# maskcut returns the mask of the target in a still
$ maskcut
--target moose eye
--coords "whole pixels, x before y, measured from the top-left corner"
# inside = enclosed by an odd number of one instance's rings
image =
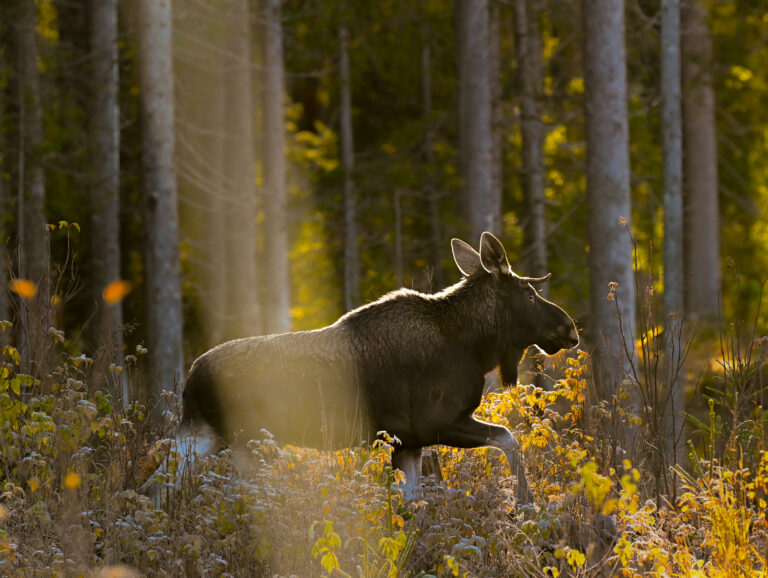
[[[531,291],[528,295],[529,300],[532,302],[536,301],[535,300],[535,294],[532,292]]]

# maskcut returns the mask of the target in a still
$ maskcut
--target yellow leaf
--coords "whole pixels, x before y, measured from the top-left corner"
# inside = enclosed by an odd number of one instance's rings
[[[80,475],[76,473],[72,472],[68,472],[64,479],[64,487],[67,489],[72,490],[76,489],[80,486],[82,479]]]
[[[32,493],[36,492],[40,485],[40,481],[38,477],[31,477],[33,478],[29,479],[28,484],[29,488]]]
[[[122,281],[118,280],[109,284],[103,291],[103,297],[106,303],[111,304],[115,304],[124,298],[132,289],[132,284],[127,281]]]
[[[35,296],[37,288],[34,282],[24,279],[13,279],[9,284],[9,288],[23,298],[28,300],[33,298]]]
[[[617,499],[609,499],[604,502],[601,509],[601,513],[605,515],[609,515],[615,510],[617,503]]]

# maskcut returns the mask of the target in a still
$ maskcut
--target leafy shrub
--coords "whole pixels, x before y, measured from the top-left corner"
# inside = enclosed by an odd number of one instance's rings
[[[86,356],[67,352],[69,344],[59,330],[51,330],[46,337],[53,361],[48,372],[36,378],[22,372],[18,350],[5,346],[0,371],[0,574],[12,576],[57,576],[87,574],[101,568],[105,575],[188,576],[344,576],[367,577],[418,576],[759,576],[766,571],[768,454],[750,437],[749,467],[734,459],[722,464],[711,451],[705,460],[694,455],[688,470],[677,469],[684,486],[678,502],[658,505],[643,467],[622,459],[616,468],[616,443],[606,432],[614,414],[623,410],[619,399],[590,404],[589,358],[583,351],[563,360],[563,376],[547,391],[529,384],[487,396],[477,413],[481,418],[510,427],[524,446],[529,480],[538,499],[533,506],[518,506],[514,496],[515,481],[502,455],[494,450],[440,449],[443,479],[427,478],[417,501],[404,500],[401,473],[392,469],[388,459],[397,440],[384,435],[375,445],[330,452],[279,446],[268,433],[249,443],[249,471],[236,472],[230,450],[197,461],[196,470],[176,484],[174,469],[162,480],[167,489],[159,505],[135,491],[158,461],[146,463],[148,454],[166,455],[168,444],[152,447],[156,439],[165,437],[174,422],[172,413],[159,429],[148,424],[149,407],[137,401],[125,408],[118,402],[121,378],[135,380],[143,349],[126,357],[122,366],[95,371]],[[184,458],[171,452],[171,464]]]

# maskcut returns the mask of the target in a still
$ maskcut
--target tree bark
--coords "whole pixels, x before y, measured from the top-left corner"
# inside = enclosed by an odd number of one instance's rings
[[[677,462],[676,439],[682,421],[678,416],[684,408],[683,378],[676,372],[682,361],[682,339],[684,275],[683,242],[683,194],[681,82],[680,23],[680,0],[662,0],[661,7],[662,128],[664,223],[663,264],[664,293],[663,300],[664,332],[670,383],[672,388],[671,406],[666,413],[666,451],[673,464]]]
[[[662,130],[663,165],[664,230],[663,260],[664,274],[664,319],[669,320],[672,315],[683,316],[683,248],[682,143],[681,82],[680,49],[680,9],[679,0],[661,0],[662,20],[661,27],[662,55]]]
[[[340,75],[340,131],[341,159],[344,177],[344,301],[346,310],[351,310],[360,304],[360,262],[358,242],[357,213],[357,202],[354,181],[354,148],[352,118],[352,100],[351,96],[348,36],[347,28],[343,25],[339,31],[340,55],[339,71]]]
[[[537,37],[540,33],[538,6],[525,0],[515,0],[515,34],[520,95],[522,147],[522,166],[523,188],[528,212],[525,233],[527,260],[531,276],[545,276],[548,270],[545,181],[545,168],[543,147],[544,129],[539,108],[539,103],[543,89],[543,66],[541,44]]]
[[[721,284],[718,182],[718,159],[714,93],[711,76],[712,58],[712,43],[708,27],[706,7],[699,0],[683,2],[682,21],[683,132],[685,189],[684,207],[685,233],[685,306],[687,315],[692,319],[708,323],[717,322]]]
[[[586,129],[587,153],[587,183],[589,258],[591,297],[592,338],[596,349],[594,360],[596,378],[602,382],[605,392],[610,394],[613,387],[621,384],[629,360],[625,352],[634,357],[635,295],[632,255],[634,251],[630,237],[631,215],[625,46],[624,0],[585,0],[583,7]],[[612,300],[606,299],[610,283],[618,283]]]
[[[7,288],[9,271],[8,248],[6,244],[8,233],[5,217],[8,213],[9,207],[9,184],[6,176],[8,171],[9,145],[6,135],[6,107],[5,90],[0,89],[0,215],[4,216],[0,220],[0,321],[10,321],[9,293]],[[0,71],[6,71],[8,65],[5,52],[0,52]],[[8,342],[6,330],[0,330],[0,345],[4,345]],[[5,17],[6,11],[0,11],[0,17]]]
[[[477,240],[483,231],[490,231],[499,235],[501,226],[501,200],[493,186],[493,152],[491,86],[490,75],[488,5],[487,0],[456,0],[455,4],[458,48],[459,156],[460,173],[464,183],[462,196],[464,212],[468,213],[471,229],[471,238]]]
[[[488,43],[488,77],[491,105],[491,188],[489,195],[497,214],[494,218],[496,228],[495,232],[500,234],[502,226],[502,207],[504,172],[503,156],[504,152],[503,99],[502,73],[501,34],[502,4],[500,0],[489,0]]]
[[[207,281],[206,286],[207,302],[203,304],[208,322],[207,344],[212,347],[224,341],[228,336],[230,307],[228,307],[229,279],[233,277],[228,271],[232,261],[228,257],[228,224],[233,213],[233,200],[230,195],[228,184],[233,175],[227,175],[227,81],[228,59],[227,42],[225,38],[228,23],[225,16],[219,15],[219,23],[223,32],[221,36],[216,36],[217,42],[210,60],[213,67],[210,76],[215,87],[209,103],[209,122],[210,132],[206,145],[210,153],[209,173],[211,180],[211,188],[207,195],[207,226],[210,232],[207,245]]]
[[[254,107],[249,4],[247,0],[234,0],[230,14],[229,31],[232,43],[230,48],[235,61],[230,74],[227,110],[227,177],[231,180],[234,212],[231,216],[229,232],[229,252],[232,259],[229,270],[230,308],[228,316],[232,322],[229,333],[230,338],[252,335],[262,332],[263,327],[259,303],[256,246],[257,235],[256,224],[255,156],[254,145]]]
[[[263,114],[265,195],[266,205],[265,234],[266,240],[266,300],[266,330],[270,333],[284,333],[291,329],[290,316],[289,241],[288,233],[285,146],[284,93],[284,66],[282,41],[281,0],[264,0],[264,107]]]
[[[149,350],[148,385],[150,394],[157,396],[164,390],[174,391],[180,399],[180,385],[183,372],[181,280],[178,241],[178,215],[176,181],[174,162],[175,143],[174,134],[174,86],[172,56],[171,0],[142,0],[140,6],[140,85],[142,97],[141,113],[144,183],[144,222],[145,230],[147,341]]]
[[[424,161],[427,167],[426,191],[429,207],[430,231],[430,259],[433,268],[432,283],[432,288],[442,288],[444,284],[444,277],[441,264],[443,247],[442,243],[440,205],[440,195],[437,184],[434,149],[435,141],[433,122],[431,54],[429,27],[426,17],[422,15],[421,28],[421,82],[422,114],[425,123],[424,144]]]
[[[93,87],[92,93],[92,165],[94,180],[90,190],[91,216],[92,277],[95,301],[98,305],[95,336],[97,345],[107,347],[107,360],[118,364],[122,360],[123,338],[120,328],[122,323],[122,302],[105,303],[101,296],[105,287],[120,278],[119,160],[120,142],[120,116],[118,99],[119,79],[117,12],[117,0],[102,0],[91,4],[91,35]],[[127,403],[127,392],[122,392]]]
[[[40,149],[43,142],[42,115],[40,96],[40,84],[38,68],[37,23],[37,8],[34,0],[22,0],[20,6],[21,13],[16,29],[19,54],[20,124],[20,139],[21,159],[19,171],[22,189],[19,200],[19,219],[20,255],[19,276],[39,283],[44,282],[49,264],[49,250],[45,214],[45,189],[44,174],[40,156]]]

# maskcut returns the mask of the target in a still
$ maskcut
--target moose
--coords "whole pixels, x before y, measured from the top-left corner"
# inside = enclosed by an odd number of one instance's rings
[[[208,350],[194,361],[185,380],[180,438],[193,439],[195,452],[210,451],[216,438],[230,444],[260,437],[263,429],[271,433],[278,443],[317,448],[351,447],[364,440],[372,441],[383,430],[400,441],[393,449],[392,464],[406,475],[406,496],[413,496],[421,474],[421,448],[437,444],[461,448],[496,447],[505,453],[512,473],[517,477],[516,497],[521,504],[531,502],[520,446],[508,428],[480,421],[472,415],[482,400],[485,374],[499,367],[504,386],[516,386],[518,365],[527,347],[534,345],[550,355],[579,344],[575,323],[563,309],[543,298],[533,286],[547,281],[552,274],[540,278],[520,277],[511,270],[503,244],[487,231],[481,237],[479,252],[458,238],[451,241],[453,257],[464,278],[436,295],[402,288],[351,311],[329,326],[317,330],[235,339]]]

